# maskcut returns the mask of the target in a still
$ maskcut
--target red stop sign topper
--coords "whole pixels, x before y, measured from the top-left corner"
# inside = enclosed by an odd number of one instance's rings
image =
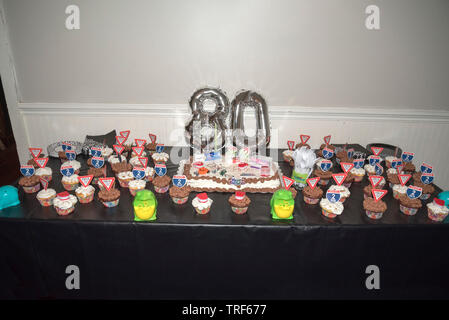
[[[339,186],[342,185],[347,176],[347,174],[345,173],[339,173],[337,174],[333,174],[332,176],[334,180]]]
[[[329,145],[330,144],[331,136],[332,135],[328,135],[327,137],[326,135],[323,139],[326,145]]]
[[[288,177],[284,176],[282,177],[285,189],[289,189],[292,185],[296,181]]]
[[[316,177],[312,178],[308,178],[306,181],[310,188],[313,189],[316,187],[320,179],[320,177]]]
[[[301,134],[300,137],[300,141],[301,139],[302,144],[306,144],[310,138],[310,135],[305,135]]]
[[[369,176],[369,179],[373,188],[375,188],[379,185],[383,178],[382,176],[376,176],[372,175],[374,176]]]
[[[371,149],[373,153],[375,156],[379,156],[381,152],[382,152],[384,148],[380,147],[371,147]]]
[[[123,144],[126,140],[126,138],[122,136],[116,136],[116,141],[118,144],[119,145],[123,145]]]
[[[379,189],[372,189],[372,194],[375,201],[377,202],[383,198],[387,193],[388,192],[387,190]]]
[[[124,130],[126,131],[121,131],[120,134],[120,136],[123,136],[125,138],[125,142],[128,138],[130,133],[130,130]]]
[[[291,140],[287,141],[287,143],[289,150],[293,150],[295,145],[295,142],[293,141],[289,141]]]
[[[345,173],[348,173],[354,166],[354,164],[352,163],[341,162],[340,164],[342,169]]]
[[[29,148],[29,152],[30,152],[33,158],[35,158],[39,157],[42,152],[42,148]]]

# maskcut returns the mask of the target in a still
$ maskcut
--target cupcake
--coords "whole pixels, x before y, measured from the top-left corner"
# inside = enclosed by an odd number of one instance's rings
[[[320,206],[322,210],[322,214],[327,217],[330,218],[334,218],[338,215],[341,215],[343,211],[344,207],[342,203],[340,202],[330,202],[327,198],[323,198],[320,202]]]
[[[422,188],[422,194],[420,198],[420,199],[425,200],[429,199],[431,195],[435,192],[435,188],[434,188],[433,184],[425,184],[420,181],[414,181],[414,186]]]
[[[242,191],[236,191],[228,200],[231,206],[231,210],[235,213],[238,214],[242,214],[246,213],[251,202],[251,201],[247,195],[246,197],[246,193]]]
[[[53,203],[53,198],[54,200],[56,196],[56,192],[54,189],[48,188],[46,190],[44,189],[38,192],[36,197],[42,206],[51,206]]]
[[[112,154],[113,153],[113,149],[108,147],[103,147],[102,150],[102,157],[106,158],[105,159],[109,158]]]
[[[124,145],[124,149],[122,153],[122,154],[124,157],[128,157],[128,156],[132,151],[132,144],[130,143],[128,144],[124,144],[123,147]]]
[[[150,155],[154,154],[156,152],[156,148],[157,144],[156,142],[153,143],[151,142],[146,145],[146,149],[148,150]]]
[[[95,188],[91,185],[86,186],[88,187],[81,186],[77,188],[76,187],[75,193],[78,198],[79,202],[84,204],[89,203],[93,200],[94,196]]]
[[[142,154],[139,156],[133,151],[135,150],[132,150],[131,155],[132,158],[136,157],[145,157],[147,156],[147,152],[146,151],[142,151]]]
[[[282,152],[284,160],[284,161],[290,163],[291,160],[293,160],[292,157],[293,151],[291,150],[286,150]]]
[[[39,166],[36,162],[34,158],[33,158],[29,160],[28,159],[27,165],[32,165],[35,169],[39,168]]]
[[[76,160],[72,160],[70,161],[66,161],[64,164],[64,166],[72,166],[75,171],[75,174],[79,174],[81,166],[80,162]]]
[[[313,171],[313,175],[317,177],[320,177],[319,184],[323,186],[325,186],[327,185],[330,178],[332,178],[332,174],[333,174],[330,170],[326,171],[324,171],[319,168],[318,168]]]
[[[402,169],[405,173],[412,174],[416,171],[415,165],[411,162],[404,162],[404,165]]]
[[[121,172],[132,171],[132,168],[131,164],[124,162],[118,162],[111,164],[111,168],[114,173],[116,175]]]
[[[406,195],[401,195],[398,199],[400,203],[400,211],[405,214],[408,215],[414,215],[417,213],[418,209],[422,207],[422,203],[420,199],[411,199]]]
[[[343,186],[347,187],[345,188],[350,188],[352,184],[352,183],[355,179],[355,176],[349,172],[348,172],[346,177],[343,183]]]
[[[139,160],[139,157],[137,156],[135,156],[133,157],[129,160],[129,162],[133,167],[141,167],[142,165]]]
[[[418,172],[416,172],[412,174],[412,177],[415,182],[421,182],[421,180],[422,172],[420,171]]]
[[[120,196],[120,192],[118,189],[112,188],[109,190],[104,189],[99,191],[98,193],[98,197],[105,207],[114,207],[118,205],[119,203]]]
[[[302,191],[304,200],[306,204],[317,204],[323,194],[323,190],[317,186],[316,187],[312,189],[308,184]]]
[[[408,187],[404,185],[404,186],[400,184],[395,184],[392,189],[393,191],[393,198],[398,199],[399,199],[400,196],[405,195]]]
[[[153,183],[155,191],[155,192],[160,193],[164,193],[168,191],[170,182],[171,182],[171,178],[169,176],[165,175],[163,176],[157,176],[153,179]]]
[[[428,214],[429,219],[440,222],[444,220],[447,216],[449,213],[449,208],[444,205],[444,201],[443,201],[439,199],[434,199],[434,201],[427,204]]]
[[[387,156],[386,158],[385,156],[386,167],[388,168],[392,168],[392,162],[395,161],[400,161],[400,159],[394,156]]]
[[[43,168],[38,168],[35,173],[35,175],[48,181],[51,181],[52,179],[52,169],[49,167],[45,167]]]
[[[345,161],[349,159],[347,150],[343,149],[340,150],[340,151],[336,153],[336,161],[339,165],[340,162],[346,162],[348,161]]]
[[[63,176],[62,180],[61,181],[65,190],[70,191],[75,190],[78,186],[79,183],[78,176],[77,174],[74,174],[70,176]]]
[[[69,214],[73,212],[75,207],[75,205],[77,202],[77,198],[73,195],[72,195],[67,192],[62,192],[57,195],[57,196],[53,201],[53,205],[56,210],[58,215],[62,215],[64,216]]]
[[[68,161],[68,159],[65,152],[63,151],[59,151],[58,154],[59,158],[61,161],[61,163],[66,163],[64,162]]]
[[[135,196],[138,191],[145,189],[146,184],[146,180],[139,180],[135,179],[128,182],[128,187],[130,192],[132,196]]]
[[[364,168],[357,168],[353,167],[349,172],[354,178],[353,182],[360,182],[362,181],[364,176],[365,176],[365,172],[366,172]]]
[[[169,188],[169,193],[174,203],[179,204],[183,204],[187,202],[191,190],[192,189],[188,186],[181,187],[173,186]]]
[[[364,199],[363,203],[363,207],[365,211],[367,216],[372,219],[380,219],[387,208],[387,206],[385,202],[381,200],[375,201],[375,199],[371,197],[369,197]]]
[[[25,177],[20,178],[18,182],[18,183],[23,189],[25,193],[34,193],[40,190],[40,179],[38,176],[34,175],[33,176]]]
[[[88,175],[93,175],[92,185],[93,184],[98,184],[98,179],[106,176],[105,171],[106,173],[106,169],[105,167],[101,168],[95,168],[93,167],[88,169]]]
[[[168,161],[169,157],[169,155],[167,153],[163,152],[159,153],[154,153],[152,154],[152,158],[155,164],[164,164]]]
[[[197,213],[200,214],[205,214],[209,213],[213,200],[209,198],[208,197],[206,193],[199,193],[192,201],[192,205]]]
[[[317,158],[316,163],[316,168],[320,169],[321,167],[321,165],[322,161],[326,160],[326,159],[319,157],[321,158]],[[333,166],[332,162],[330,162],[330,166],[331,164],[330,168],[334,167]]]
[[[396,185],[401,183],[400,182],[398,174],[396,169],[390,168],[387,172],[387,179],[389,182],[390,189],[391,188],[393,188],[395,184]],[[396,172],[393,172],[394,170]],[[393,171],[391,171],[392,169]]]
[[[119,181],[120,186],[123,188],[128,188],[128,183],[132,180],[134,180],[134,177],[132,172],[130,171],[125,171],[117,173],[117,177]]]
[[[375,166],[369,165],[371,164],[366,164],[364,167],[365,170],[368,175],[368,176],[377,175],[379,175],[376,172]]]
[[[295,149],[299,149],[304,146],[305,147],[308,149],[311,149],[310,145],[306,143],[301,143],[303,142],[296,144]]]
[[[149,182],[153,181],[153,179],[155,172],[154,168],[150,167],[146,167],[145,170],[145,180]]]
[[[119,158],[117,155],[113,155],[107,158],[109,163],[111,164],[111,166],[114,164],[122,163],[126,163],[126,157],[124,155],[120,155],[120,161]]]
[[[338,200],[342,203],[350,196],[350,192],[348,188],[342,185],[331,185],[328,190],[333,191],[339,191],[340,193],[340,200]]]

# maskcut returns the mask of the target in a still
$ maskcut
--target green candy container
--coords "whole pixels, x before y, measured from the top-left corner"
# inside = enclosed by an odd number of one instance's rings
[[[157,199],[152,191],[144,189],[137,192],[135,197],[133,201],[134,213],[134,221],[149,221],[156,220],[157,210]]]
[[[278,220],[284,220],[293,219],[294,204],[294,200],[291,192],[285,189],[280,189],[275,192],[272,197],[270,201],[271,211],[272,218]]]

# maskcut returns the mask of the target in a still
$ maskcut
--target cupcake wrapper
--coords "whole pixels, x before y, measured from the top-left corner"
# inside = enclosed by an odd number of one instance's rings
[[[383,212],[374,212],[367,210],[366,209],[366,214],[369,218],[377,220],[378,219],[382,218],[383,214]]]
[[[92,192],[92,193],[86,196],[82,195],[84,194],[77,195],[79,194],[76,194],[80,203],[85,204],[89,203],[93,200],[94,196],[94,192]]]
[[[23,186],[23,189],[25,193],[34,193],[39,191],[41,186],[40,187],[40,183],[37,184],[33,186]]]
[[[69,214],[73,212],[74,210],[74,206],[71,207],[67,209],[63,209],[56,207],[55,208],[57,212],[58,215],[64,216]]]
[[[38,199],[41,205],[45,207],[51,206],[53,203],[53,199],[57,196],[51,196],[53,197],[42,199]]]
[[[187,197],[181,198],[172,197],[173,202],[180,205],[186,203],[188,200],[188,195]]]
[[[424,200],[428,200],[430,198],[430,194],[421,193],[423,194],[420,196],[420,199]]]
[[[211,207],[200,210],[199,208],[195,208],[196,212],[199,214],[205,214],[209,213],[210,209],[210,208]]]
[[[166,193],[168,191],[169,187],[169,185],[168,185],[164,187],[160,187],[154,186],[155,192],[160,193]]]
[[[305,195],[303,196],[305,203],[310,204],[316,204],[318,203],[320,199],[319,198],[313,199],[315,198],[306,197]]]
[[[72,191],[76,189],[78,187],[78,183],[72,184],[66,182],[62,182],[64,189],[68,191]]]
[[[428,207],[428,215],[429,219],[430,219],[434,221],[440,222],[444,220],[447,216],[449,214],[445,213],[436,213],[431,210]]]
[[[117,199],[117,200],[105,202],[102,202],[105,207],[109,207],[108,208],[117,206],[119,204],[119,200],[120,198]]]
[[[330,218],[334,218],[338,215],[332,213],[332,212],[327,211],[323,209],[322,210],[322,214],[327,217]]]
[[[136,196],[137,192],[144,189],[145,188],[137,189],[129,188],[130,193],[132,196]]]
[[[247,212],[248,208],[249,207],[235,207],[231,206],[232,211],[237,214],[243,214]]]
[[[400,204],[400,211],[406,215],[407,215],[411,216],[416,214],[418,210],[417,208],[409,208],[404,206]]]

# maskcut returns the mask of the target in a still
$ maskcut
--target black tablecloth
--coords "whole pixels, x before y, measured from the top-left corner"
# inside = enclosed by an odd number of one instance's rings
[[[448,254],[449,236],[448,224],[431,222],[427,217],[425,206],[415,216],[409,217],[399,212],[397,201],[392,199],[391,192],[384,198],[389,207],[380,222],[367,218],[362,207],[363,195],[362,189],[368,182],[367,178],[351,187],[351,197],[346,200],[344,213],[333,221],[321,215],[319,207],[305,204],[299,191],[296,201],[293,221],[273,221],[269,212],[270,194],[249,194],[252,203],[247,214],[241,216],[233,214],[227,201],[230,194],[212,193],[208,195],[214,200],[210,214],[205,216],[196,215],[190,203],[180,206],[173,204],[168,194],[158,195],[158,219],[153,222],[134,222],[130,195],[128,189],[122,189],[119,207],[106,209],[96,200],[89,204],[77,204],[74,214],[63,217],[57,215],[55,209],[41,207],[35,197],[20,191],[21,205],[0,211],[0,298],[146,298],[169,299],[175,298],[234,299],[247,298],[262,299],[331,298],[449,298]],[[77,265],[80,270],[80,290],[67,290],[65,286],[67,265]],[[364,272],[368,265],[377,265],[380,271],[380,290],[368,290],[364,283],[369,275]],[[59,159],[51,159],[48,164],[53,170],[52,188],[62,191]],[[280,160],[281,168],[285,175],[291,176],[291,168]],[[81,175],[87,172],[86,159],[78,157],[82,164]],[[169,175],[176,173],[177,165],[168,163]],[[365,151],[361,146],[355,145],[356,150]]]

